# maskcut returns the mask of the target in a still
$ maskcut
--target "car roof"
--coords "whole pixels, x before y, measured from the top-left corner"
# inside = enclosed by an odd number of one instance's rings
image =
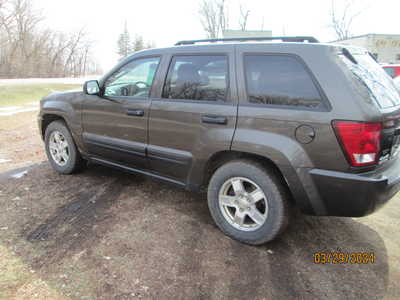
[[[293,49],[321,48],[349,47],[350,46],[345,45],[325,43],[314,43],[292,42],[260,42],[220,42],[208,43],[194,44],[174,46],[168,47],[147,49],[136,52],[127,57],[131,57],[137,54],[143,54],[145,53],[149,55],[154,54],[168,53],[175,52],[195,52],[200,50],[205,51],[222,50],[222,49],[236,46],[257,47],[264,46],[268,48],[280,48],[284,49],[288,51],[291,49]]]

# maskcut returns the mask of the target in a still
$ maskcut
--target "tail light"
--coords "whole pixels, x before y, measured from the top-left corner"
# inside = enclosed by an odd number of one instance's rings
[[[349,121],[333,121],[333,127],[351,166],[357,167],[373,165],[377,163],[379,159],[382,126],[381,123],[369,123]]]

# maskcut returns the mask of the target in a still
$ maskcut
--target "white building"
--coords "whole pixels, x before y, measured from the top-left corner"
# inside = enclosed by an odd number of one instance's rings
[[[244,30],[246,31],[238,30],[224,30],[223,33],[223,37],[226,38],[240,38],[247,37],[245,38],[264,37],[272,37],[272,31],[268,30]]]
[[[396,35],[390,34],[368,34],[364,35],[356,36],[346,40],[336,41],[334,42],[364,47],[367,49],[373,54],[375,55],[380,63],[400,63],[400,34]]]

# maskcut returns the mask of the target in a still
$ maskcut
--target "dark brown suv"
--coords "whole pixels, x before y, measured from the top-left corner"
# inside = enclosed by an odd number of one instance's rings
[[[208,190],[208,203],[212,216],[219,227],[228,235],[245,243],[258,244],[272,240],[284,229],[288,221],[289,204],[297,205],[305,214],[325,216],[363,216],[371,213],[393,196],[400,188],[400,161],[398,157],[400,126],[400,97],[390,78],[364,49],[332,44],[323,44],[306,37],[264,38],[282,41],[247,41],[223,40],[183,41],[173,47],[140,51],[124,59],[100,80],[86,82],[82,91],[52,94],[41,101],[39,124],[49,160],[56,171],[66,174],[75,172],[87,161],[149,175],[195,191],[205,186]]]

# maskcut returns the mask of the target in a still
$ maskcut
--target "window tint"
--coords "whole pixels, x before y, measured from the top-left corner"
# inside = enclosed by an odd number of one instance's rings
[[[125,96],[141,98],[148,98],[153,81],[159,62],[159,57],[137,59],[125,65],[107,79],[105,86],[104,96]]]
[[[248,98],[251,103],[280,105],[305,107],[310,108],[317,108],[322,106],[321,97],[310,76],[304,67],[296,58],[283,55],[246,55],[244,59],[245,66],[245,70]]]
[[[217,56],[201,55],[196,56],[174,56],[171,63],[163,91],[163,98],[196,100],[215,101],[226,101],[227,97],[228,79],[228,66],[227,57],[222,55]]]

